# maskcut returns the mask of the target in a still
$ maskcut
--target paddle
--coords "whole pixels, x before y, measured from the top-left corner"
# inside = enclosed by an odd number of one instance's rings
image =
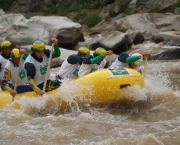
[[[146,77],[147,65],[147,61],[148,57],[145,57],[144,68],[143,75],[144,79]]]
[[[46,74],[43,87],[43,91],[45,92],[45,88],[46,88],[47,81],[49,74],[50,66],[52,58],[52,54],[54,46],[54,43],[52,43],[51,51],[50,54],[49,58],[48,63]],[[38,111],[39,117],[40,115],[41,111],[40,113],[40,107]]]
[[[20,58],[19,65],[18,72],[15,80],[14,91],[16,91],[18,78],[19,77],[19,73],[22,66],[22,59],[23,61],[22,54]],[[16,96],[12,96],[12,103],[14,101],[14,97]]]
[[[111,55],[109,55],[109,68],[111,65]]]
[[[52,43],[52,45],[50,55],[49,57],[47,69],[45,79],[43,89],[44,92],[46,87],[48,77],[49,75],[50,66],[52,58],[52,54],[54,46],[54,43]]]

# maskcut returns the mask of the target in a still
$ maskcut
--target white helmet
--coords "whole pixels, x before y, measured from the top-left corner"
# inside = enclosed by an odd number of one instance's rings
[[[143,61],[142,58],[138,60],[133,63],[137,66],[140,66],[141,65]],[[135,53],[130,56],[141,56],[141,54],[139,53]]]

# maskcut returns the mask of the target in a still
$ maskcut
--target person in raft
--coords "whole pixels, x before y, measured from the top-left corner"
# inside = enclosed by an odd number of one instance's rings
[[[82,46],[84,47],[80,47],[78,50],[78,53],[77,54],[73,54],[68,57],[62,64],[59,71],[57,77],[56,75],[56,79],[62,79],[67,78],[74,79],[78,78],[78,73],[80,65],[81,65],[85,55],[89,54],[90,52],[90,50],[86,47]]]
[[[11,42],[6,40],[7,41],[3,41],[1,44],[0,49],[1,47],[0,62],[0,87],[2,82],[2,77],[5,66],[8,61],[8,60],[10,57],[10,53],[13,47]],[[16,48],[21,49],[24,51],[26,50],[24,49],[23,49],[18,45],[16,45]]]
[[[138,53],[134,53],[134,54],[130,56],[128,53],[124,52],[122,52],[115,60],[110,67],[110,69],[123,67],[127,67],[135,69],[141,73],[142,75],[142,71],[141,71],[140,67],[142,64],[143,58],[149,57],[151,55],[147,52],[144,52],[142,55]]]
[[[104,48],[100,47],[98,47],[95,51],[94,53],[96,54],[94,56],[90,55],[87,55],[85,56],[81,66],[80,67],[78,74],[80,78],[81,77],[94,71],[98,69],[103,68],[106,66],[100,63],[104,61],[103,60],[106,56],[107,55],[112,55],[113,52],[110,50],[106,51]]]
[[[104,68],[108,68],[109,64],[106,59],[102,59],[101,61],[95,64],[95,68],[98,69]],[[93,57],[95,57],[101,54],[106,52],[107,51],[103,48],[101,47],[97,47],[99,48],[96,48],[94,54],[93,52]]]
[[[31,91],[33,91],[32,87],[27,83],[27,78],[24,70],[21,64],[24,62],[23,57],[21,58],[21,54],[26,54],[26,51],[24,49],[20,51],[18,48],[14,48],[10,53],[10,58],[6,64],[4,69],[2,83],[1,87],[3,91],[4,90],[9,91],[12,96],[15,97],[15,95],[21,93]],[[10,84],[9,85],[8,80],[10,80],[12,84]],[[16,90],[14,90],[14,87],[16,83]],[[20,58],[21,59],[21,63],[20,60]]]
[[[50,80],[50,74],[49,74],[45,89],[45,91],[43,91],[44,80],[45,80],[47,68],[49,64],[48,65],[48,61],[50,54],[51,51],[49,49],[45,49],[45,44],[40,40],[38,40],[34,42],[31,49],[32,53],[30,54],[29,54],[24,63],[24,68],[25,68],[29,84],[32,86],[33,90],[41,96],[47,92],[51,91],[59,87],[61,83],[60,81],[56,80]],[[52,54],[52,58],[59,57],[61,53],[58,45],[58,41],[56,38],[52,38],[50,42],[54,43],[54,50]]]

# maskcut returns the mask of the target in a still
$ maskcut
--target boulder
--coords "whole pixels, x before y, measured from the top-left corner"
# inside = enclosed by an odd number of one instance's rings
[[[11,40],[8,38],[12,35],[16,34],[18,30],[16,31],[13,27],[13,26],[15,23],[19,23],[20,21],[24,22],[22,21],[26,21],[26,20],[23,15],[19,14],[2,14],[4,15],[0,15],[0,21],[1,19],[0,28],[0,43],[5,40]]]
[[[137,14],[129,15],[121,19],[117,19],[115,23],[116,25],[116,30],[123,31],[121,32],[126,32],[128,29],[137,30],[142,33],[146,40],[148,39],[149,40],[153,34],[160,32],[170,31],[175,30],[179,30],[179,19],[176,15],[169,13],[141,13]]]
[[[172,48],[168,47],[170,48],[159,48],[153,49],[152,53],[151,51],[151,55],[150,59],[153,60],[167,60],[176,59],[180,59],[180,54],[179,56],[180,52],[180,47]]]
[[[135,45],[143,43],[145,39],[142,33],[141,33],[137,30],[134,31],[130,29],[128,29],[125,34],[126,34],[126,35],[128,38],[129,44],[134,44]]]
[[[163,32],[157,33],[153,35],[152,34],[151,41],[155,43],[160,43],[160,42],[164,44],[162,45],[176,46],[180,46],[180,31],[170,31],[168,32]]]
[[[96,48],[101,46],[102,47],[106,49],[107,50],[114,50],[112,51],[116,54],[118,54],[122,52],[127,50],[129,48],[125,46],[127,45],[123,45],[127,43],[127,39],[125,33],[124,33],[117,31],[111,31],[111,32],[106,34],[106,36],[105,36],[100,40],[95,43],[91,44],[90,49],[95,50]]]
[[[10,40],[13,44],[24,45],[31,45],[35,40],[39,39],[43,41],[47,44],[49,43],[51,38],[53,37],[57,38],[60,46],[63,47],[68,47],[73,49],[74,46],[78,44],[78,42],[83,40],[83,36],[81,30],[81,25],[77,23],[75,23],[66,17],[54,16],[35,16],[28,20],[23,15],[19,14],[6,14],[4,15],[0,15],[1,22],[0,25],[0,34],[1,36],[0,41],[6,40]]]
[[[50,38],[53,37],[57,38],[59,41],[60,46],[64,46],[73,45],[71,46],[77,45],[77,44],[81,38],[82,39],[81,25],[77,23],[75,23],[66,17],[54,16],[34,16],[36,17],[32,17],[31,20],[38,21],[41,23],[45,24],[46,28],[47,31],[48,29],[50,36]]]
[[[5,13],[1,8],[0,10],[0,15],[6,14]]]
[[[102,38],[99,40],[95,42],[90,45],[90,49],[95,50],[96,48],[101,46],[107,50],[112,50],[114,53],[119,55],[121,53],[128,50],[132,47],[133,44],[140,44],[144,42],[144,37],[139,31],[135,31],[128,29],[125,33],[118,31],[112,31],[108,33]]]

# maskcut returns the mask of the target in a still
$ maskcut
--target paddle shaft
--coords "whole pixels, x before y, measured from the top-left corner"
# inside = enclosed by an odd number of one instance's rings
[[[49,58],[48,63],[46,74],[44,82],[43,90],[44,92],[46,87],[48,76],[49,78],[49,74],[50,66],[52,58],[52,54],[54,46],[54,43],[52,43],[51,51],[50,54]]]
[[[51,63],[52,58],[52,54],[54,46],[54,43],[52,43],[51,51],[50,54],[49,58],[48,63],[46,74],[43,87],[43,91],[45,92],[47,81],[47,80],[49,76],[50,65]],[[41,114],[41,108],[39,108],[38,113],[40,117]]]
[[[143,75],[144,79],[146,77],[147,67],[147,61],[148,57],[145,57],[144,70]]]
[[[23,60],[22,56],[23,55],[21,55],[19,63],[19,66],[16,78],[15,80],[14,91],[16,91],[18,78],[19,77],[19,73],[22,66],[22,58]],[[14,100],[15,95],[14,98],[12,95],[12,103]]]
[[[109,68],[111,65],[111,55],[109,55]]]

